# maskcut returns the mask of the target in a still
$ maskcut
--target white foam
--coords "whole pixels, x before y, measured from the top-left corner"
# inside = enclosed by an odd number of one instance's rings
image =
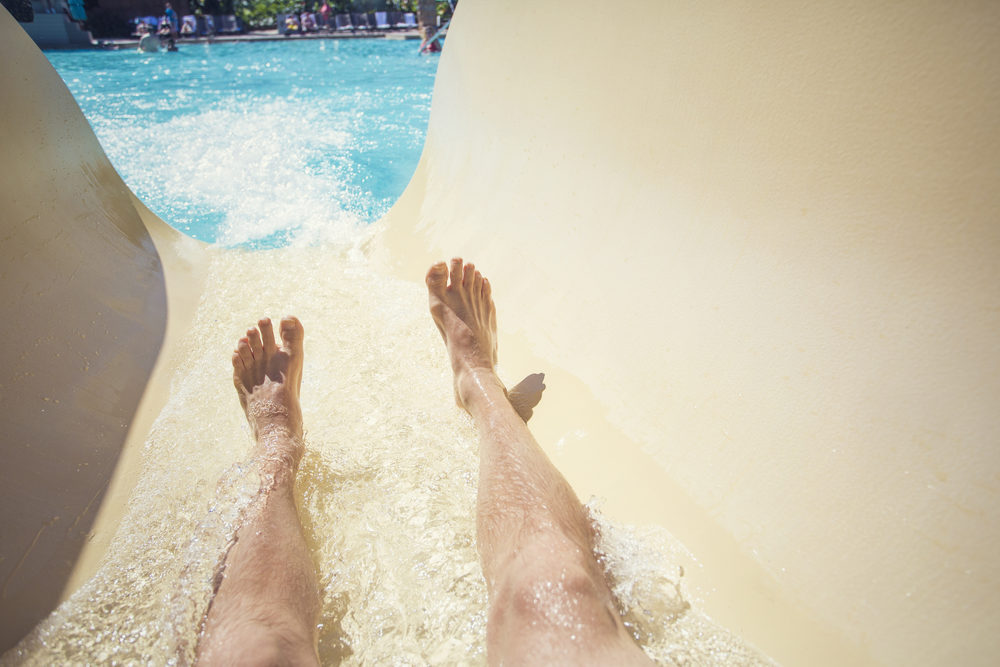
[[[134,131],[102,133],[102,141],[111,156],[124,170],[124,177],[138,193],[151,193],[150,205],[181,230],[190,231],[191,223],[209,210],[220,217],[218,240],[230,246],[272,238],[294,244],[342,240],[367,222],[337,202],[350,202],[353,194],[327,156],[341,154],[352,137],[346,129],[331,128],[318,104],[297,105],[288,99],[261,103],[232,101],[221,107],[176,117],[164,123],[143,125],[140,121]],[[142,160],[121,157],[140,150],[144,156]]]

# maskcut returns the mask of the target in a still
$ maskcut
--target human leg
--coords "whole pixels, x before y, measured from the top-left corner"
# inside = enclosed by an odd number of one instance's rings
[[[198,662],[206,665],[227,664],[239,665],[318,664],[316,649],[316,627],[320,606],[315,569],[304,538],[293,495],[294,479],[304,450],[299,396],[303,363],[303,328],[297,319],[288,316],[280,324],[281,347],[276,344],[270,320],[264,318],[239,341],[232,358],[235,386],[255,439],[254,456],[262,476],[261,490],[252,502],[227,557],[206,617],[204,630],[198,646]]]
[[[487,633],[489,660],[494,663],[534,663],[615,664],[649,662],[622,625],[604,575],[592,553],[593,537],[589,519],[571,487],[543,453],[512,404],[494,370],[496,359],[496,313],[489,282],[471,265],[454,258],[449,269],[443,262],[431,267],[427,277],[432,318],[444,337],[455,378],[456,399],[474,418],[480,437],[480,469],[477,515],[477,543],[491,599]]]

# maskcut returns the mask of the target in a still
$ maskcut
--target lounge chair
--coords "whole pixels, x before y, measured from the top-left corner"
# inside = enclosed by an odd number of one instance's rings
[[[294,13],[283,14],[283,13],[276,16],[276,21],[278,34],[287,36],[300,34],[302,32],[299,20],[298,15]]]
[[[336,31],[350,31],[354,29],[350,14],[338,14],[334,16],[334,22]]]
[[[220,17],[219,28],[220,33],[230,34],[242,32],[235,15],[224,15]]]
[[[196,17],[193,15],[183,15],[180,30],[180,35],[183,37],[194,37],[198,34]]]
[[[368,30],[372,27],[369,22],[368,14],[351,14],[352,22],[356,30]]]
[[[319,32],[319,25],[315,13],[302,12],[301,17],[301,26],[302,32]]]
[[[391,28],[391,26],[388,21],[387,12],[381,11],[374,12],[375,28],[381,30],[387,30]]]
[[[404,23],[404,27],[411,29],[416,29],[418,25],[415,14],[411,12],[408,12],[403,15]]]
[[[206,15],[201,18],[201,34],[206,35],[214,35],[216,31],[213,15]]]

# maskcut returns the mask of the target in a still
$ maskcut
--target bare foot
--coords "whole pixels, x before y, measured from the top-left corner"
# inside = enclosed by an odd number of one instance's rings
[[[255,455],[264,472],[274,474],[281,472],[295,473],[304,451],[302,440],[302,416],[299,398],[303,365],[303,348],[304,330],[298,319],[292,316],[281,319],[280,328],[281,348],[276,344],[271,322],[268,318],[262,319],[239,340],[232,357],[234,371],[233,380],[241,403],[257,443]]]
[[[523,421],[527,422],[533,414],[533,408],[539,403],[544,388],[544,374],[538,373],[527,376],[508,392],[496,375],[494,368],[497,360],[496,312],[489,281],[478,272],[473,264],[464,264],[462,259],[454,258],[449,268],[443,261],[431,267],[426,278],[429,294],[431,315],[446,343],[455,377],[455,395],[457,404],[468,410],[471,393],[480,393],[485,383],[500,388]]]
[[[497,360],[496,330],[496,310],[492,300],[490,282],[480,274],[472,263],[463,265],[463,259],[456,258],[451,261],[450,268],[443,262],[432,265],[425,279],[429,290],[430,313],[445,341],[455,378],[455,396],[459,405],[469,410],[469,400],[484,384],[503,388],[493,369]]]

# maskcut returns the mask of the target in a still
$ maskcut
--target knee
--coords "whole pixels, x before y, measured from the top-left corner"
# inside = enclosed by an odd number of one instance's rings
[[[556,568],[543,566],[529,565],[513,569],[495,584],[490,612],[491,625],[497,628],[516,628],[519,632],[527,628],[543,631],[559,630],[574,634],[585,629],[590,635],[605,630],[615,634],[618,630],[615,615],[609,611],[613,608],[610,592],[601,575],[586,567],[576,564],[563,564]]]

